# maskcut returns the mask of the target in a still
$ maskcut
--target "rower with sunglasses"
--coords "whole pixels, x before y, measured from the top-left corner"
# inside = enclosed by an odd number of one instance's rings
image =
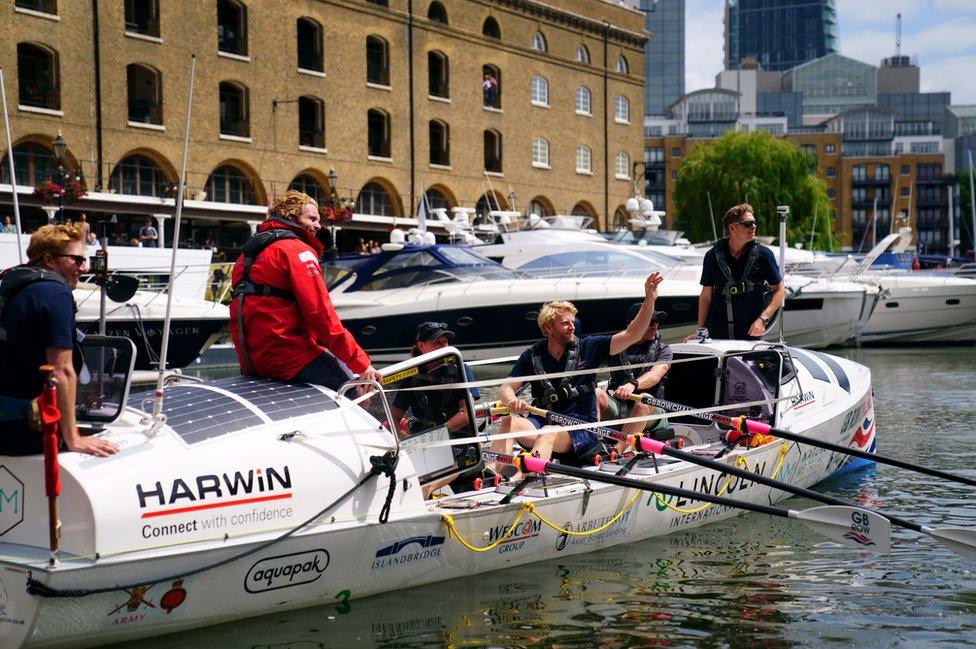
[[[729,208],[722,219],[727,236],[719,241],[704,255],[698,311],[698,332],[687,339],[710,337],[716,339],[759,339],[765,332],[772,318],[783,302],[785,295],[784,285],[773,252],[756,241],[756,219],[751,205],[744,203]]]
[[[42,435],[30,416],[31,400],[40,394],[45,381],[38,368],[46,364],[54,367],[52,377],[58,382],[59,429],[67,450],[106,456],[119,450],[112,442],[92,436],[82,437],[75,425],[75,398],[78,372],[82,366],[72,290],[77,286],[79,276],[87,270],[83,228],[67,225],[48,225],[40,228],[32,235],[27,249],[28,263],[5,271],[0,277],[0,455],[28,455],[42,452]]]

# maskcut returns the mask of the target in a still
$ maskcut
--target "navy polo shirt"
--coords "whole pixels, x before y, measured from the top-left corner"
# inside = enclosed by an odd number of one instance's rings
[[[734,281],[741,281],[753,245],[758,247],[758,255],[749,273],[749,279],[754,285],[753,291],[731,297],[736,339],[749,339],[748,330],[751,325],[760,315],[765,305],[763,295],[769,285],[775,285],[783,282],[773,251],[753,241],[747,244],[741,255],[737,259],[728,253],[727,239],[722,239],[718,245],[722,246]],[[714,247],[704,255],[700,285],[712,287],[713,293],[705,324],[711,337],[717,339],[728,338],[728,322],[725,297],[721,293],[727,281],[718,264]]]

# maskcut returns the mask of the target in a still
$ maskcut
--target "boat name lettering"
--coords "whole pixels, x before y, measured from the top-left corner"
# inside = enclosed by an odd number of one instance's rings
[[[155,505],[170,505],[182,502],[204,500],[242,494],[263,493],[292,487],[289,469],[286,465],[279,470],[269,467],[264,470],[252,469],[244,473],[237,471],[232,474],[206,474],[187,480],[176,478],[165,490],[162,482],[158,481],[148,487],[137,483],[136,488],[140,509]],[[150,502],[153,498],[157,502]]]
[[[253,594],[310,583],[320,578],[330,564],[330,555],[325,549],[316,549],[303,552],[266,558],[254,563],[245,575],[244,586],[246,591]]]
[[[179,336],[196,335],[200,335],[200,331],[199,327],[191,326],[185,327],[171,327],[170,330],[171,335]],[[154,338],[161,337],[162,333],[162,327],[154,327],[150,326],[144,328],[144,334],[146,338]],[[121,329],[119,330],[107,330],[106,335],[111,336],[132,337],[133,333],[131,330]]]
[[[445,537],[428,535],[426,536],[419,536],[401,540],[380,549],[376,552],[371,570],[385,569],[392,566],[405,564],[440,556]],[[414,545],[420,546],[419,550],[407,553],[401,554],[402,550]]]

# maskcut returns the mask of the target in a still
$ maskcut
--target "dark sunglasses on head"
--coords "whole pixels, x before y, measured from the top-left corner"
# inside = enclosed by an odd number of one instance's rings
[[[87,262],[87,258],[82,255],[78,255],[62,253],[49,253],[53,255],[51,256],[70,258],[76,265],[81,266]]]
[[[744,228],[749,229],[753,229],[757,227],[757,222],[754,220],[745,220],[736,223],[736,225],[742,226]]]

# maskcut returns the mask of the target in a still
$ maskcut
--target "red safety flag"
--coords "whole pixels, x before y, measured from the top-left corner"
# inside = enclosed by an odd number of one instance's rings
[[[39,410],[44,456],[46,495],[50,498],[59,496],[61,492],[61,486],[58,456],[59,432],[59,424],[61,416],[57,400],[57,389],[55,385],[47,382],[37,400]]]

